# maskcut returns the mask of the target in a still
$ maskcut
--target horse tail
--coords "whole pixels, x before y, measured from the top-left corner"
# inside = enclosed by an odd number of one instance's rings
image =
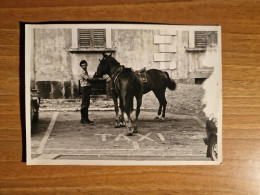
[[[130,94],[128,93],[127,92],[123,98],[124,112],[126,112],[127,115],[128,113],[131,114],[133,110],[133,96]]]
[[[131,85],[128,84],[130,83],[126,84],[129,85],[124,87],[126,87],[125,90],[121,90],[121,95],[123,102],[124,110],[127,114],[129,111],[130,115],[133,110],[133,95],[134,93]]]
[[[171,90],[175,90],[176,88],[176,84],[174,80],[170,78],[169,74],[167,74],[169,73],[165,71],[164,73],[166,74],[167,78],[165,81],[167,88],[169,88]]]

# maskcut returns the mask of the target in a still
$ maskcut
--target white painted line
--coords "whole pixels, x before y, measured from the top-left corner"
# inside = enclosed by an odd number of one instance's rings
[[[140,135],[142,134],[137,134],[137,135],[142,137],[138,140],[136,141],[141,141],[145,139],[152,141],[154,141],[154,140],[148,137],[151,133],[149,133],[144,136]]]
[[[165,142],[165,138],[164,137],[161,133],[157,133],[157,134],[162,142]]]
[[[137,141],[133,141],[132,144],[133,142],[133,146],[135,150],[140,150],[140,147]]]
[[[52,119],[44,136],[41,141],[37,150],[38,155],[39,154],[42,154],[42,152],[44,148],[51,133],[54,125],[56,121],[57,115],[58,117],[59,112],[55,112],[53,115]]]
[[[191,118],[195,119],[204,129],[206,127],[205,122],[204,122],[197,117],[198,116],[194,116]]]
[[[41,155],[35,158],[36,159],[54,159],[54,158],[59,156],[61,154],[41,154]]]
[[[101,135],[101,137],[102,141],[106,141],[106,136],[113,136],[110,134],[94,134],[97,135]]]

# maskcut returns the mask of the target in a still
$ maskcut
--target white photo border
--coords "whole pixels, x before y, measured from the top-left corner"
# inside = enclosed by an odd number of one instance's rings
[[[74,23],[70,24],[25,24],[25,95],[26,117],[26,161],[27,165],[116,165],[114,166],[123,165],[154,165],[158,166],[171,165],[218,165],[222,164],[222,98],[222,94],[220,95],[218,113],[217,119],[218,123],[218,134],[217,138],[218,148],[218,161],[181,161],[177,160],[167,161],[150,161],[144,160],[140,161],[134,160],[42,160],[32,159],[31,154],[31,116],[30,112],[31,106],[30,100],[31,100],[30,92],[31,82],[30,72],[31,66],[31,53],[30,40],[32,36],[33,29],[40,28],[48,29],[71,28],[73,27],[82,28],[86,27],[91,28],[103,28],[108,27],[112,29],[133,29],[166,30],[185,30],[208,31],[217,31],[217,38],[219,50],[218,54],[218,58],[220,63],[221,73],[218,80],[222,90],[222,58],[221,54],[222,49],[221,40],[221,27],[217,25],[202,25],[204,26],[196,25],[181,25],[147,24],[130,24],[101,23],[93,24],[95,23],[77,24]]]

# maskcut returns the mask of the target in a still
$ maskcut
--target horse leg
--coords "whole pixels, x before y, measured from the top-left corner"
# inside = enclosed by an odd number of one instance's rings
[[[136,99],[137,103],[136,110],[136,117],[134,127],[134,131],[132,132],[137,133],[138,133],[137,126],[138,128],[138,117],[140,113],[140,109],[142,102],[142,94],[141,97],[137,97]]]
[[[132,107],[133,101],[133,97],[125,96],[121,96],[123,97],[122,101],[123,105],[122,107],[125,113],[126,113],[127,119],[126,123],[127,129],[127,134],[125,135],[129,136],[132,136],[133,134],[132,121],[131,117]]]
[[[118,96],[114,93],[116,92],[112,92],[112,94],[114,105],[116,116],[115,128],[119,128],[120,126],[120,120],[119,113],[118,104],[118,100],[117,102]]]
[[[127,129],[128,133],[127,131],[127,136],[132,136],[133,134],[132,120],[130,115],[132,114],[130,112],[126,112],[127,120],[126,125],[127,123]]]
[[[162,105],[160,101],[159,100],[159,104],[158,115],[153,119],[157,120],[161,118],[160,117],[162,109]]]
[[[163,121],[165,117],[165,113],[166,107],[167,102],[165,97],[165,93],[166,87],[165,89],[155,92],[154,93],[158,100],[160,104],[158,111],[158,116],[154,118],[156,119],[160,119],[158,120]],[[162,109],[163,109],[162,116],[160,116],[161,114]]]
[[[123,103],[122,105],[122,101],[120,98],[120,106],[121,104],[120,108],[119,121],[120,128],[121,127],[125,127],[126,125],[124,118],[124,115],[122,110],[123,108],[122,107]]]
[[[159,91],[153,91],[155,95],[159,102],[159,107],[157,115],[157,116],[153,119],[158,120],[161,118],[162,105],[161,96],[161,92]]]
[[[165,94],[162,95],[162,99],[163,111],[161,120],[162,122],[165,118],[165,114],[167,102],[165,96]]]

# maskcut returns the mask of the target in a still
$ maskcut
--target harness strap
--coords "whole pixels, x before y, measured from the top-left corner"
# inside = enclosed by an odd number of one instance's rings
[[[119,92],[117,91],[115,86],[118,81],[120,75],[128,71],[134,71],[130,68],[125,68],[124,65],[122,65],[118,68],[122,68],[121,69],[119,73],[115,74],[115,78],[114,75],[111,76],[112,82],[113,80],[112,87],[113,89],[114,87],[117,93]],[[117,72],[118,67],[116,70]],[[114,77],[114,79],[112,78]]]
[[[117,70],[117,69],[122,68],[120,71],[121,72],[116,73],[115,75],[111,75],[112,84],[112,88],[110,89],[115,90],[115,85],[118,79],[118,78],[123,71],[124,70],[124,66],[122,65],[121,65],[116,69],[115,73]]]
[[[116,76],[114,80],[114,84],[116,84],[117,81],[119,76],[121,75],[119,74],[123,74],[122,73],[124,69],[125,68],[121,69],[121,70]]]

